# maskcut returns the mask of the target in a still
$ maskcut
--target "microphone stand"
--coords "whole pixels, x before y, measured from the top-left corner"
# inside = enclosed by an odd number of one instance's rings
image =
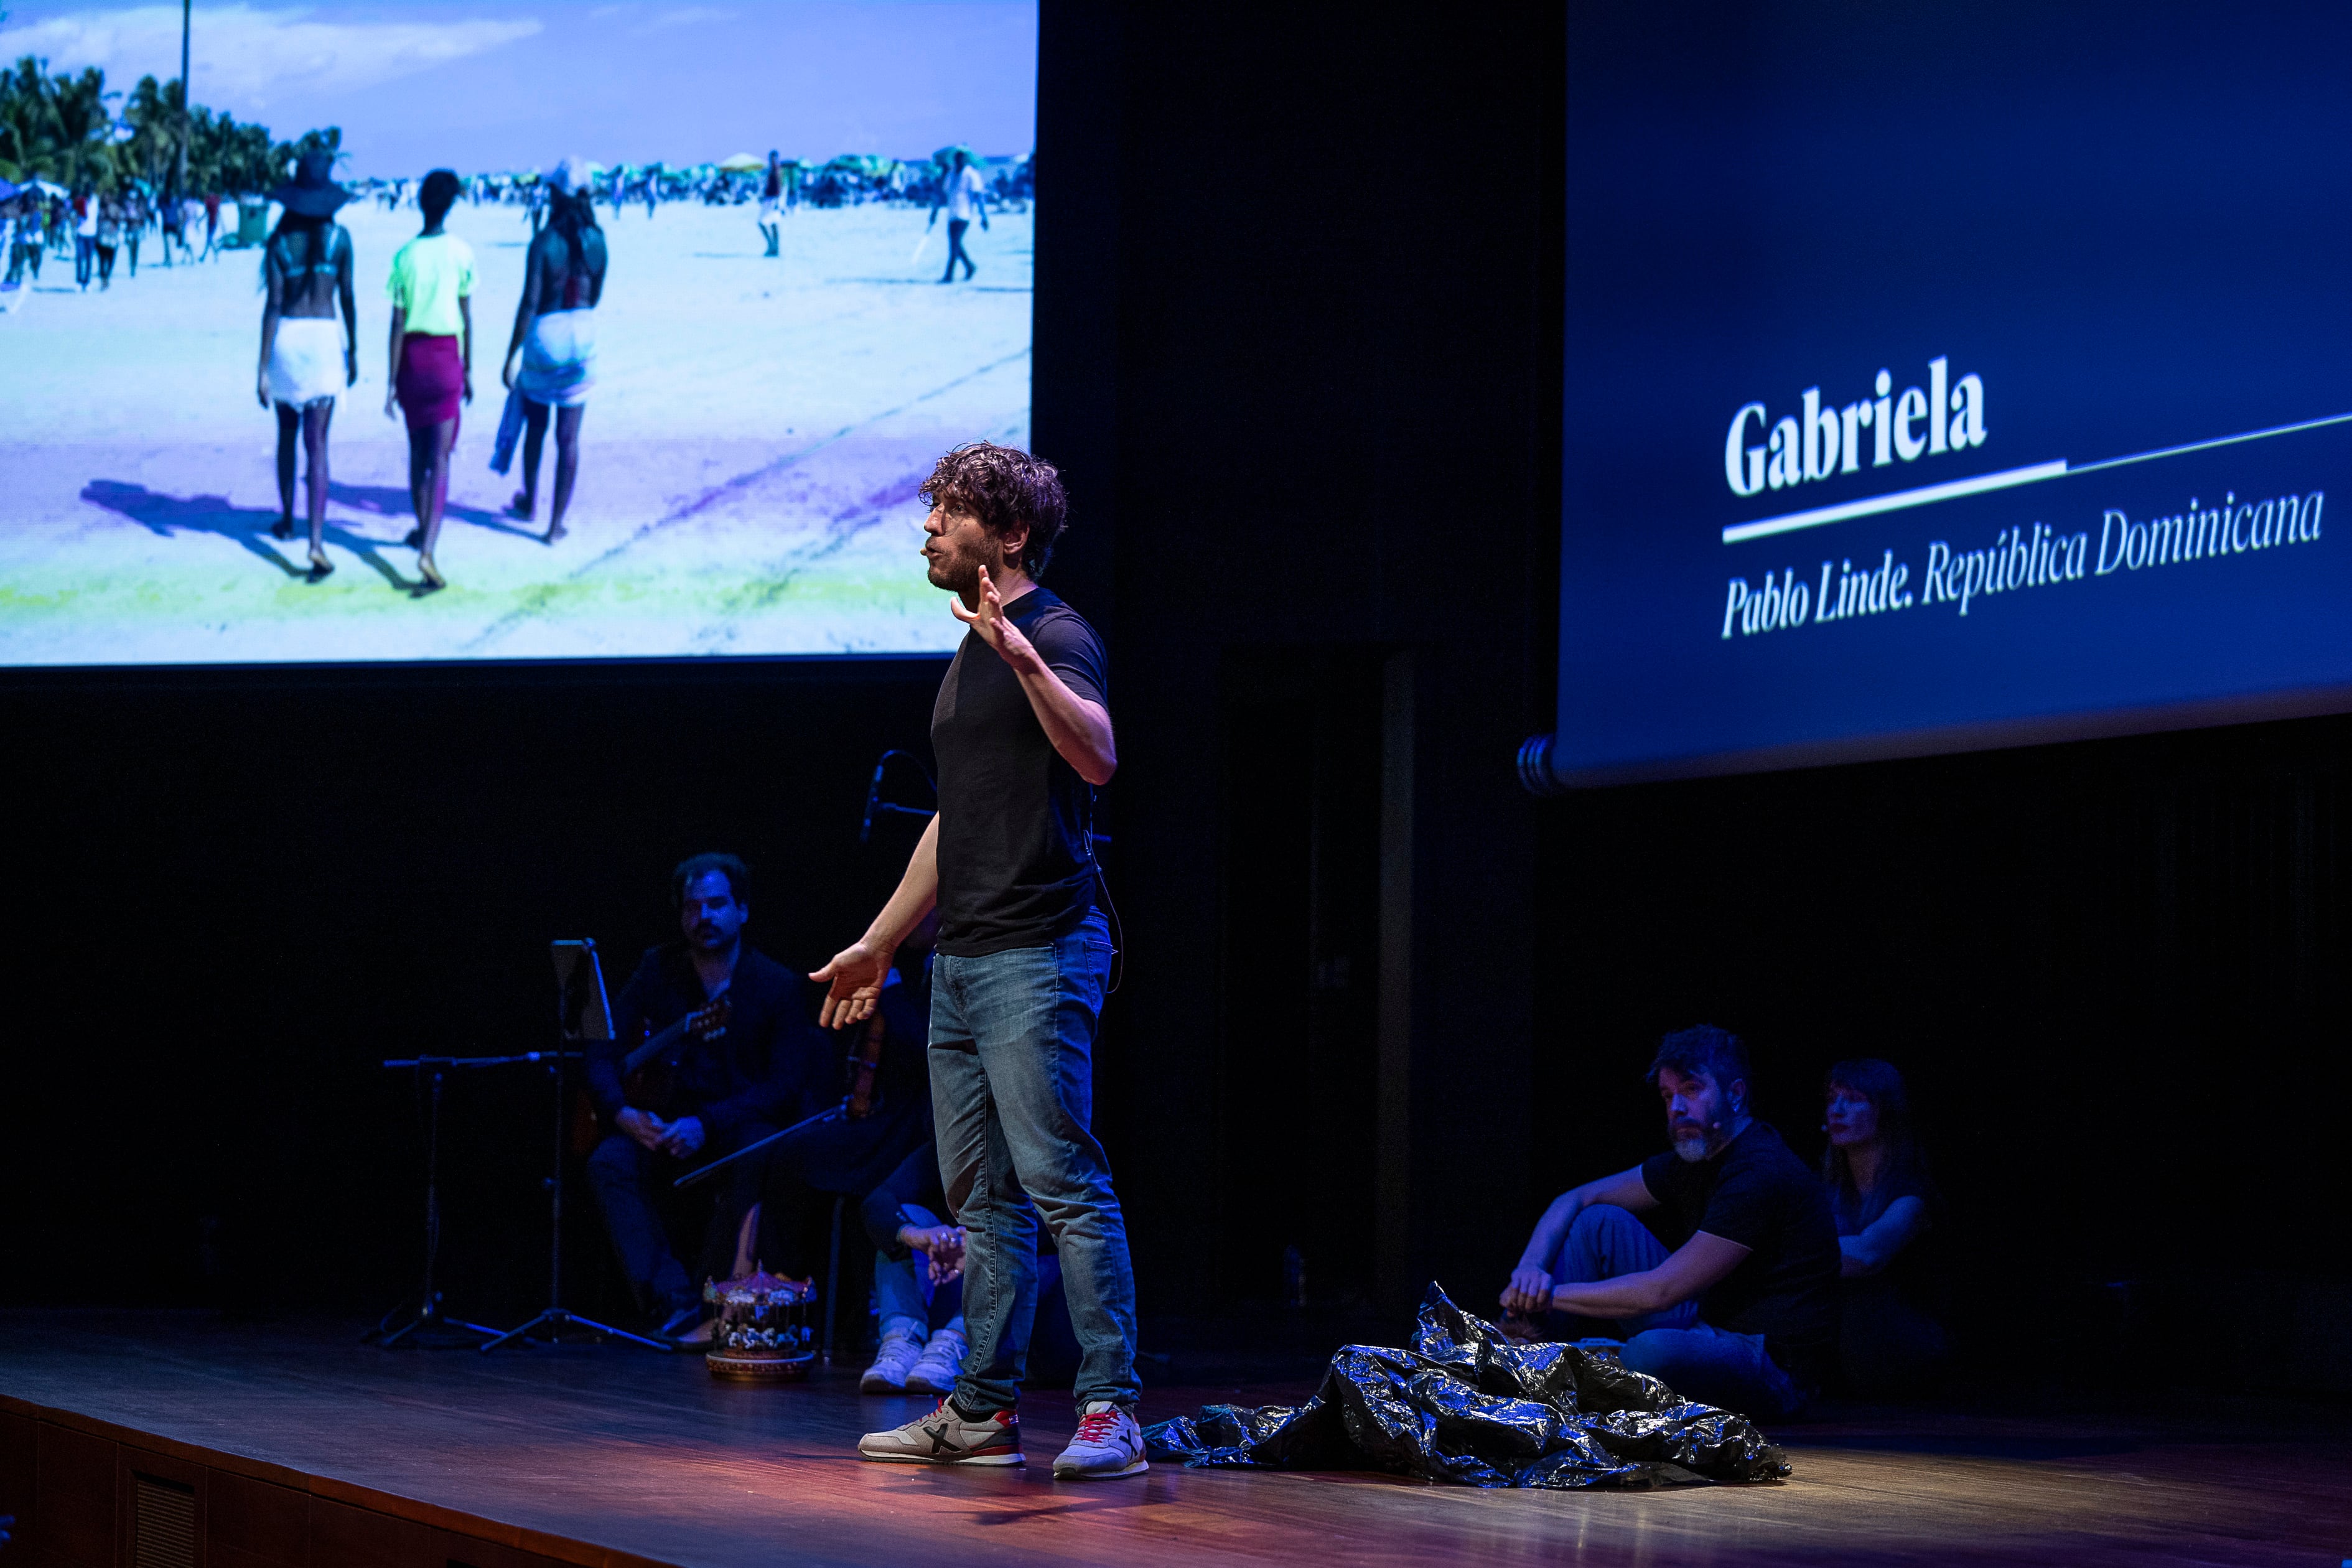
[[[591,1320],[571,1310],[562,1304],[562,1266],[563,1164],[566,1142],[566,1100],[562,1053],[547,1053],[557,1058],[551,1066],[554,1104],[553,1164],[545,1184],[551,1194],[551,1224],[549,1305],[529,1321],[501,1333],[497,1332],[479,1348],[483,1354],[542,1330],[547,1339],[559,1342],[565,1329],[575,1329],[599,1335],[620,1339],[665,1352],[676,1348],[663,1341]]]
[[[680,1190],[707,1179],[731,1163],[816,1128],[841,1121],[846,1116],[847,1105],[845,1101],[810,1117],[785,1129],[758,1140],[677,1178],[673,1184],[673,1190]]]
[[[567,1309],[562,1303],[564,1185],[567,1124],[564,1063],[583,1058],[585,1050],[532,1053],[531,1059],[547,1061],[553,1089],[553,1132],[551,1173],[544,1184],[551,1197],[549,1306],[527,1321],[491,1338],[478,1348],[485,1354],[541,1330],[548,1340],[560,1342],[565,1329],[576,1329],[666,1352],[676,1348],[666,1342],[589,1320]],[[609,1016],[603,992],[600,968],[593,967],[593,942],[577,944],[588,957],[594,980],[596,1006],[605,1013],[609,1038]],[[571,1028],[566,1014],[569,991],[564,980],[559,979],[559,1033],[570,1036]]]
[[[927,821],[936,814],[933,810],[913,807],[881,799],[881,792],[887,766],[895,756],[913,763],[930,786],[936,798],[936,784],[919,759],[910,752],[894,748],[884,752],[876,763],[866,798],[858,842],[862,845],[869,841],[877,813],[902,816]]]
[[[425,1240],[423,1282],[418,1291],[398,1303],[362,1336],[362,1342],[373,1341],[387,1349],[415,1335],[420,1344],[429,1342],[451,1330],[488,1338],[499,1333],[495,1329],[446,1316],[436,1279],[440,1226],[437,1179],[440,1113],[445,1076],[448,1070],[478,1068],[538,1061],[550,1053],[532,1053],[518,1056],[472,1057],[423,1057],[383,1060],[383,1068],[414,1070],[422,1084],[429,1078],[426,1148]]]

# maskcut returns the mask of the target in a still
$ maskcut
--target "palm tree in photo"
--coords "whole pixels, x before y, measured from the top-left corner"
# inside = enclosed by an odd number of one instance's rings
[[[121,121],[131,128],[132,135],[119,150],[137,175],[161,190],[169,178],[180,144],[181,110],[180,84],[176,81],[161,83],[151,75],[142,77],[126,100]]]
[[[117,184],[116,155],[109,139],[113,121],[106,100],[121,95],[106,90],[102,69],[88,67],[78,76],[58,75],[50,79],[55,95],[55,122],[58,133],[55,153],[63,169],[55,178],[70,188],[110,193]]]
[[[102,70],[90,67],[78,75],[47,73],[46,62],[26,56],[0,75],[0,174],[16,181],[38,175],[71,188],[112,189],[116,182],[118,158],[110,139],[113,124],[107,100],[119,96],[107,91]]]

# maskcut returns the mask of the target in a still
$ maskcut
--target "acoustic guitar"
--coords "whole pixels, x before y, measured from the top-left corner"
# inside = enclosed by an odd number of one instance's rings
[[[667,1105],[671,1089],[671,1076],[676,1065],[669,1053],[690,1037],[704,1041],[723,1037],[731,1020],[731,999],[724,989],[702,1005],[649,1037],[625,1055],[621,1068],[625,1103],[642,1107]],[[589,1153],[613,1127],[596,1111],[593,1098],[583,1085],[576,1093],[570,1142],[574,1154]]]

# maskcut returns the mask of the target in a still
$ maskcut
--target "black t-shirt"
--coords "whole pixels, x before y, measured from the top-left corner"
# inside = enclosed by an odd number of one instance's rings
[[[935,949],[943,954],[968,958],[1049,942],[1076,930],[1094,906],[1089,830],[1092,789],[1055,751],[1013,670],[976,631],[969,632],[954,657],[936,700],[930,734],[939,765],[939,934]],[[1047,590],[1035,587],[1005,607],[1007,616],[1075,694],[1107,707],[1107,657],[1094,628]]]
[[[1742,1262],[1706,1292],[1699,1306],[1703,1321],[1726,1331],[1764,1335],[1769,1353],[1785,1371],[1801,1377],[1818,1376],[1834,1346],[1841,1255],[1828,1194],[1769,1124],[1754,1120],[1717,1157],[1692,1163],[1669,1152],[1651,1157],[1641,1166],[1642,1182],[1667,1214],[1677,1247],[1701,1230],[1750,1248]]]
[[[642,1106],[671,1119],[692,1113],[713,1133],[746,1121],[782,1126],[816,1108],[807,1103],[829,1089],[828,1070],[836,1058],[834,1041],[814,1027],[803,977],[746,944],[739,954],[728,988],[732,1012],[726,1032],[709,1040],[688,1035],[665,1053],[668,1065],[666,1103]],[[586,1082],[599,1112],[609,1122],[627,1100],[621,1071],[626,1053],[708,1000],[682,941],[651,947],[611,1005],[615,1038],[589,1043],[585,1065]]]

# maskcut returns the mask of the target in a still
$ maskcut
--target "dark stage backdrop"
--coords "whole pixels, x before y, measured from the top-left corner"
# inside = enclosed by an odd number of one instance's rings
[[[616,987],[644,945],[673,934],[666,872],[682,856],[710,847],[740,850],[754,867],[753,942],[784,962],[812,968],[855,931],[894,878],[909,837],[886,825],[869,848],[856,843],[866,781],[884,746],[920,742],[940,664],[930,660],[831,666],[237,675],[184,671],[12,684],[3,697],[10,749],[9,1100],[26,1131],[6,1141],[0,1241],[9,1299],[354,1306],[390,1300],[414,1281],[421,1254],[422,1158],[414,1084],[374,1065],[385,1057],[509,1053],[551,1043],[551,937],[593,936]],[[551,1095],[535,1070],[506,1069],[452,1080],[445,1093],[446,1276],[456,1306],[510,1313],[544,1289]],[[588,1248],[578,1280],[595,1297],[602,1250]]]
[[[2336,1266],[2310,1246],[2352,1194],[2328,1152],[2344,1086],[2347,728],[2328,721],[1604,792],[1540,803],[1518,792],[1512,752],[1550,721],[1558,563],[1565,20],[1559,9],[1425,15],[1047,5],[1041,35],[1036,444],[1071,474],[1076,521],[1055,585],[1110,627],[1123,767],[1108,804],[1129,966],[1100,1051],[1100,1117],[1129,1212],[1145,1311],[1155,1320],[1276,1299],[1286,1247],[1304,1256],[1310,1310],[1407,1299],[1428,1279],[1489,1301],[1544,1198],[1657,1147],[1657,1112],[1638,1072],[1659,1030],[1707,1016],[1755,1037],[1765,1106],[1808,1158],[1818,1151],[1813,1081],[1833,1056],[1874,1047],[1916,1071],[1954,1204],[1954,1260],[2000,1330],[2072,1325],[2117,1344],[2136,1297],[2106,1284],[2257,1272],[2324,1283]],[[10,1088],[0,1287],[9,1300],[203,1300],[199,1216],[223,1215],[215,1282],[278,1300],[367,1304],[407,1282],[416,1242],[411,1107],[365,1064],[404,1044],[519,1046],[539,1038],[547,936],[583,929],[615,949],[658,935],[661,869],[686,849],[729,843],[761,868],[761,939],[792,962],[813,961],[861,925],[904,847],[858,850],[856,813],[875,752],[921,739],[936,668],[843,666],[32,683],[0,691],[9,750]],[[465,1131],[506,1207],[466,1217],[482,1276],[526,1296],[538,1269],[537,1101],[519,1089]]]
[[[1760,1110],[1808,1159],[1821,1152],[1822,1074],[1842,1057],[1881,1056],[1909,1075],[1948,1211],[1938,1237],[1965,1346],[1988,1365],[2033,1374],[2059,1368],[2352,1392],[2352,1271],[2328,1241],[2348,1192],[2333,1125],[2352,1088],[2342,1044],[2352,1021],[2352,721],[2326,720],[1597,793],[1544,807],[1538,874],[1563,895],[1544,902],[1544,1037],[1531,1089],[1544,1128],[1538,1189],[1641,1158],[1660,1142],[1640,1070],[1659,1031],[1705,1018],[1739,1029],[1755,1050]]]

